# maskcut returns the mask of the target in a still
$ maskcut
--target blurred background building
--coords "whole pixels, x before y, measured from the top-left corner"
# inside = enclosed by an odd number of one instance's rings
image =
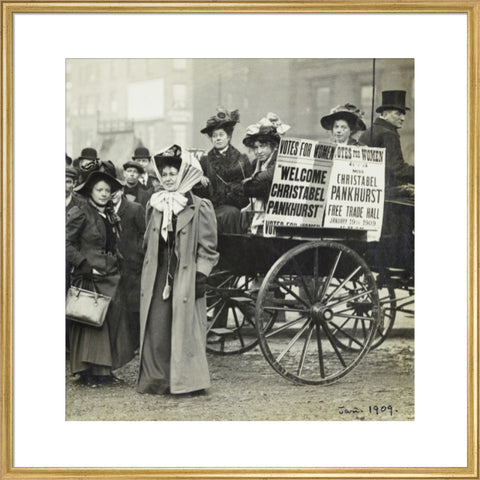
[[[78,157],[83,147],[95,147],[101,159],[113,161],[118,168],[131,157],[136,146],[146,146],[152,154],[173,143],[188,148],[208,150],[211,146],[209,139],[200,133],[208,117],[214,115],[216,107],[220,105],[228,109],[239,109],[241,122],[235,129],[232,144],[241,150],[245,150],[241,142],[247,126],[257,121],[268,112],[275,112],[286,123],[293,126],[287,135],[324,141],[329,141],[329,133],[321,128],[319,120],[335,106],[347,102],[357,105],[365,112],[364,122],[370,127],[372,105],[373,59],[68,59],[66,63],[66,152],[73,158]],[[407,104],[411,109],[400,133],[405,160],[414,164],[414,59],[377,59],[375,63],[375,107],[381,104],[381,90],[407,90]]]

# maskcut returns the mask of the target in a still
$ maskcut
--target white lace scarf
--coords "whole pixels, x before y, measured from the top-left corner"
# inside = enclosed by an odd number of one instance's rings
[[[153,194],[150,200],[151,206],[157,210],[163,213],[163,217],[161,229],[161,234],[165,241],[167,242],[168,232],[173,230],[172,218],[173,214],[177,215],[187,206],[187,199],[184,195],[177,191],[170,192],[162,191]]]

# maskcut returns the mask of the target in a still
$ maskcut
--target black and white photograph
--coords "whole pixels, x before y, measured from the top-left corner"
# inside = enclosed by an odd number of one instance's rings
[[[415,420],[414,356],[415,321],[414,308],[415,63],[413,58],[242,58],[68,58],[65,63],[66,300],[65,347],[65,420],[70,421],[227,421],[313,421],[411,421]]]
[[[480,6],[472,0],[434,4],[426,2],[279,2],[55,2],[13,0],[2,3],[2,210],[1,433],[0,478],[139,478],[406,478],[478,478],[478,145],[478,43]]]

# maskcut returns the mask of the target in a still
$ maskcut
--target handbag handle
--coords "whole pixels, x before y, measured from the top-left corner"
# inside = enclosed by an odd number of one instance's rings
[[[94,294],[95,306],[96,304],[97,306],[99,293],[97,288],[93,279],[91,279],[92,289]],[[85,279],[83,276],[82,281],[82,288],[85,289]],[[80,293],[79,289],[76,296],[78,297]]]

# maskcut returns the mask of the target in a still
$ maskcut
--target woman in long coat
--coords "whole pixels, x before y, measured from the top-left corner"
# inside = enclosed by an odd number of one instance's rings
[[[202,187],[198,186],[194,190],[199,196],[210,199],[215,209],[218,227],[218,233],[242,233],[241,218],[241,209],[248,205],[250,199],[243,193],[242,181],[253,173],[253,168],[247,156],[231,145],[231,140],[235,124],[239,121],[238,109],[230,112],[221,108],[217,108],[217,113],[208,119],[206,125],[200,132],[209,136],[213,146],[209,152],[200,159],[204,176],[201,180]]]
[[[87,200],[84,205],[72,207],[67,216],[66,253],[68,262],[73,265],[72,284],[92,290],[92,282],[99,293],[112,297],[105,321],[102,327],[93,327],[73,322],[70,331],[70,360],[72,374],[78,374],[77,379],[83,383],[92,386],[111,383],[115,383],[116,379],[112,374],[112,370],[117,369],[132,359],[134,355],[134,348],[129,333],[127,312],[117,288],[120,280],[119,261],[117,254],[117,237],[119,233],[119,219],[114,212],[110,194],[121,188],[121,184],[107,173],[97,171],[90,174],[78,193],[85,196]]]
[[[142,273],[140,312],[140,364],[136,390],[141,393],[168,393],[179,394],[203,390],[211,386],[206,355],[206,302],[205,295],[206,279],[218,260],[216,221],[214,210],[210,201],[191,194],[190,190],[200,179],[202,172],[186,162],[182,163],[180,147],[175,145],[154,157],[160,181],[165,190],[153,195],[147,208],[147,227],[145,238],[146,251]]]

